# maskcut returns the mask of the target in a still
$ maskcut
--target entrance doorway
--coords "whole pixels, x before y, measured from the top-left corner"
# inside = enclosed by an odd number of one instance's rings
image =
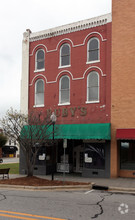
[[[79,146],[75,146],[73,150],[73,172],[78,173],[82,173],[83,167],[84,157],[83,146],[81,145],[77,145]]]

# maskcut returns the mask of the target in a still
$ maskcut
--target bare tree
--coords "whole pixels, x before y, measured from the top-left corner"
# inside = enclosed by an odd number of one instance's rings
[[[6,144],[7,140],[7,138],[4,134],[0,133],[0,148],[1,148]]]
[[[12,109],[8,110],[5,116],[1,121],[3,131],[8,137],[12,138],[18,142],[20,146],[20,147],[23,151],[26,159],[27,172],[27,176],[33,176],[33,172],[37,154],[40,149],[41,149],[42,145],[48,142],[48,140],[52,141],[51,140],[53,130],[52,129],[50,118],[46,118],[41,112],[39,113],[33,112],[29,113],[31,114],[25,115]]]

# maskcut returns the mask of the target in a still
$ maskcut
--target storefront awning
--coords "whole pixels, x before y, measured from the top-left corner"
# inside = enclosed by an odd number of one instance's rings
[[[110,140],[111,138],[111,136],[110,123],[98,123],[96,124],[58,124],[60,125],[55,124],[54,135],[54,139],[95,139]],[[40,126],[35,127],[34,125],[30,126],[24,126],[24,127],[21,132],[22,139],[23,138],[31,139],[29,138],[33,137],[35,139],[37,136],[38,138],[40,133],[41,134],[40,137],[42,138],[43,137],[47,138],[52,139],[53,133],[53,127],[52,125],[48,127],[48,128],[45,132],[45,126],[42,126],[42,129],[40,129]]]
[[[110,140],[111,138],[110,123],[102,123],[98,124],[100,123],[96,124],[72,124],[56,125],[57,127],[57,133],[55,137],[57,139],[97,139]]]
[[[135,140],[135,129],[117,129],[116,134],[116,139],[123,139],[132,140],[130,139]]]

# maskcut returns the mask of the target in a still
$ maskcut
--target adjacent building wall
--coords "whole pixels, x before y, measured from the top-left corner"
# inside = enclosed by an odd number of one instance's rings
[[[111,134],[112,134],[111,143],[111,177],[115,177],[123,174],[119,170],[119,156],[118,158],[119,153],[117,148],[116,137],[116,129],[121,128],[135,128],[135,115],[134,111],[135,107],[135,0],[121,0],[123,1],[116,0],[112,0],[112,65],[111,88],[111,125],[112,129]],[[128,175],[126,171],[126,176],[131,177],[133,172],[128,171]],[[125,177],[125,172],[124,175]]]

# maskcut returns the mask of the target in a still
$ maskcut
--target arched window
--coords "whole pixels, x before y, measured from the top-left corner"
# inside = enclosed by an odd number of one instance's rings
[[[35,58],[36,63],[35,64],[36,70],[41,70],[45,68],[45,57],[44,50],[40,49],[36,52],[36,60]]]
[[[44,104],[44,81],[42,79],[38,79],[35,84],[35,106],[45,105]]]
[[[91,71],[87,77],[87,102],[98,102],[99,100],[99,76],[97,72],[96,71],[92,71],[92,73]]]
[[[92,38],[88,41],[87,50],[88,51],[87,56],[87,60],[88,62],[97,61],[99,60],[99,39],[94,37]]]
[[[69,104],[70,102],[70,80],[68,76],[62,76],[60,80],[59,89],[59,104]]]
[[[65,66],[70,65],[70,48],[69,44],[63,44],[60,49],[60,66]]]

